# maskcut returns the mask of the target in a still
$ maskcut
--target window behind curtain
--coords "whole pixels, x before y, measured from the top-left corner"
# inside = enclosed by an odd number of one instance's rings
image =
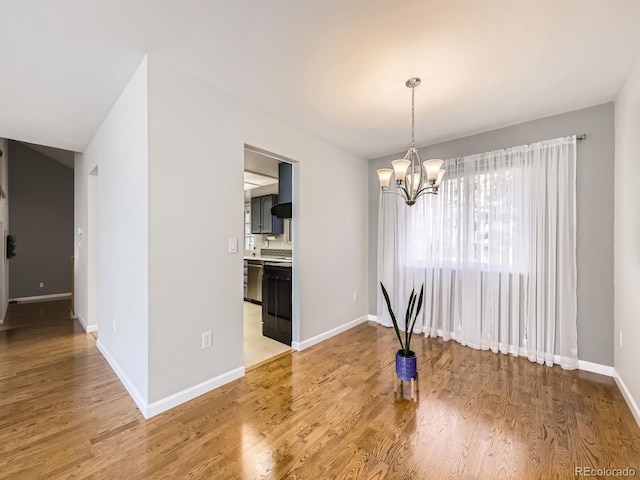
[[[446,176],[438,195],[421,198],[413,207],[408,207],[394,194],[380,197],[378,228],[378,278],[392,294],[392,307],[403,311],[410,291],[424,285],[425,297],[421,330],[429,335],[456,340],[463,345],[516,355],[526,355],[530,360],[551,365],[558,362],[564,368],[577,368],[577,348],[576,179],[576,136],[549,140],[445,161]],[[377,320],[384,325],[391,325],[384,300],[380,294],[377,300]]]
[[[473,168],[454,168],[452,173],[447,172],[438,195],[432,195],[410,209],[407,228],[409,243],[407,251],[407,261],[412,267],[443,268],[458,270],[480,270],[522,272],[529,244],[523,233],[523,191],[517,191],[519,175],[514,175],[514,165],[506,165],[489,173]]]

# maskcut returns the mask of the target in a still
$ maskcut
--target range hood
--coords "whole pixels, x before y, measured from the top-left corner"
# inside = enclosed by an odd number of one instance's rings
[[[272,207],[271,213],[278,218],[283,219],[292,219],[292,165],[282,161],[278,166],[279,173],[278,204]]]
[[[292,202],[286,203],[279,203],[271,208],[271,214],[281,219],[292,219]]]

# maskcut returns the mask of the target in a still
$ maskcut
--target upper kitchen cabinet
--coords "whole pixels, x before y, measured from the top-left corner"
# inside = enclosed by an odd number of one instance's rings
[[[283,220],[271,215],[271,208],[278,203],[278,195],[264,195],[266,196],[255,197],[251,199],[251,234],[266,234],[277,235],[284,233]]]

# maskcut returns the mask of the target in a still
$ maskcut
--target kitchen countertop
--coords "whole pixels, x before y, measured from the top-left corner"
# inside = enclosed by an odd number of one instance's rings
[[[293,259],[289,258],[280,257],[260,256],[243,256],[244,260],[255,260],[263,262],[286,262],[291,263]]]

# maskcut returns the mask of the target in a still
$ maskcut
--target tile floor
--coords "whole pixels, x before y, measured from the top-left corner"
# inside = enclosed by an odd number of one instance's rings
[[[244,302],[244,361],[245,369],[287,351],[291,350],[290,346],[284,344],[269,338],[262,335],[262,325],[261,306],[248,302]]]

